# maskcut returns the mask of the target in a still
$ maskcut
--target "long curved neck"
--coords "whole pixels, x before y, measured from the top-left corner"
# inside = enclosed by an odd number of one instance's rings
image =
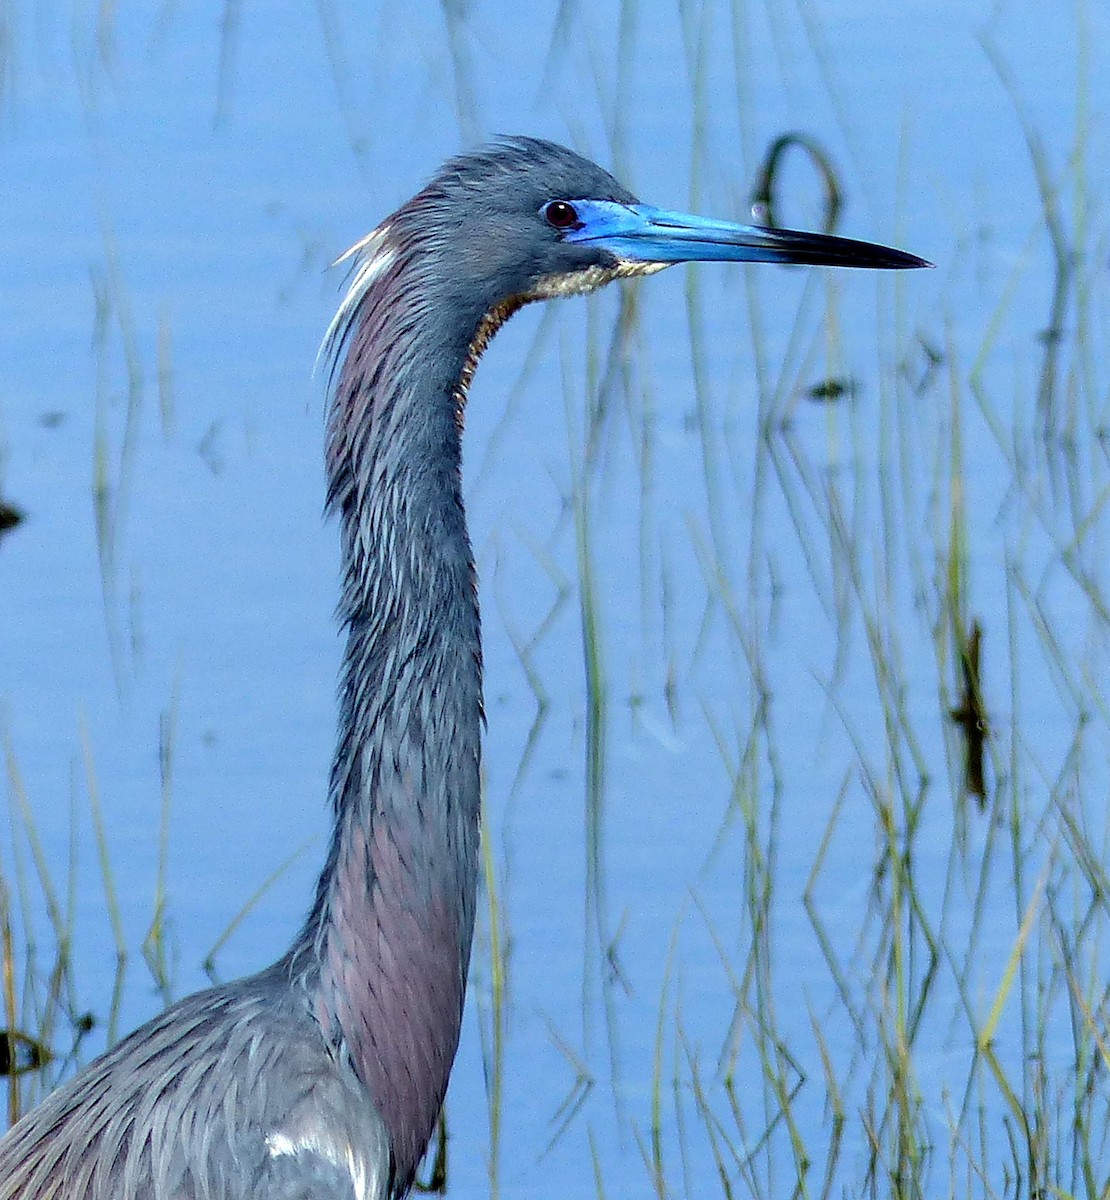
[[[474,572],[460,489],[462,409],[473,358],[471,331],[452,338],[433,331],[431,313],[413,314],[390,300],[397,288],[380,287],[362,295],[329,415],[327,447],[329,506],[340,517],[344,576],[339,615],[348,637],[341,675],[339,740],[330,783],[336,825],[312,911],[292,959],[310,963],[312,1003],[325,1034],[354,1067],[391,1136],[395,1190],[406,1188],[431,1135],[443,1099],[458,1039],[473,928],[478,864],[481,652]]]

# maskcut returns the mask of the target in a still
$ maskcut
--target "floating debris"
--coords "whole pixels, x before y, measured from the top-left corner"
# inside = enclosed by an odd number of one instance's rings
[[[858,383],[850,377],[836,378],[830,378],[810,387],[807,391],[806,395],[809,400],[818,403],[835,403],[845,399],[850,399],[856,396],[858,389]]]
[[[0,499],[0,535],[8,532],[20,524],[25,518],[25,514],[15,506]]]
[[[972,624],[970,634],[960,649],[962,688],[960,705],[950,711],[950,719],[962,728],[964,739],[965,767],[965,786],[967,793],[977,798],[981,808],[985,807],[986,795],[984,769],[984,746],[989,733],[989,724],[984,710],[980,680],[980,663],[982,636],[981,627],[977,619]]]

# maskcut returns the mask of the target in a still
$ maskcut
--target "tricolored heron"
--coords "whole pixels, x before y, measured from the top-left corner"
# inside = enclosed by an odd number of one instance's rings
[[[255,975],[187,997],[130,1035],[29,1112],[0,1141],[0,1200],[385,1200],[407,1192],[440,1110],[458,1040],[473,929],[478,866],[481,655],[476,585],[460,485],[460,445],[467,392],[480,355],[501,324],[527,302],[594,290],[607,282],[692,260],[754,261],[885,268],[928,265],[902,251],[840,238],[719,222],[644,206],[603,169],[559,145],[520,136],[456,158],[354,248],[353,280],[324,341],[334,365],[326,440],[328,507],[340,520],[343,579],[339,614],[347,639],[341,675],[338,745],[330,778],[333,831],[309,916],[285,956]]]

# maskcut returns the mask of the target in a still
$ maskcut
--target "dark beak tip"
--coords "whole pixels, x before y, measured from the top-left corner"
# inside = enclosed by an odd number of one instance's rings
[[[935,269],[935,263],[907,252],[899,251],[885,262],[860,264],[867,266],[897,270],[922,269]]]
[[[876,265],[890,269],[919,269],[923,268],[932,269],[936,267],[934,263],[924,258],[909,252],[891,248],[885,260],[879,263],[866,265]]]

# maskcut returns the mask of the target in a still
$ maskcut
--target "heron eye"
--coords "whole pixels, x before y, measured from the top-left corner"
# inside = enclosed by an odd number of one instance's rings
[[[560,200],[556,200],[547,203],[541,211],[543,216],[550,226],[558,230],[564,230],[581,227],[581,222],[577,211],[573,205],[568,202]]]

